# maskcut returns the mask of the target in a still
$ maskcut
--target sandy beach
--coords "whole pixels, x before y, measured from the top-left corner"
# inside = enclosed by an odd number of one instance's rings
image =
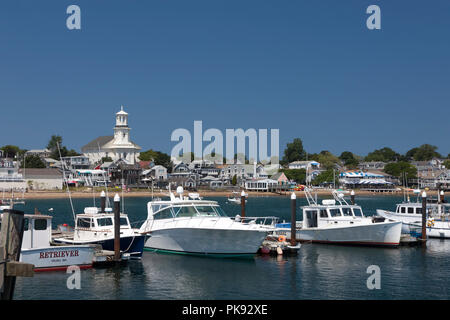
[[[30,191],[23,194],[25,199],[59,199],[68,198],[68,194],[67,191],[60,191]],[[231,191],[226,191],[220,190],[216,191],[210,190],[200,190],[196,192],[199,193],[201,197],[227,197],[231,195]],[[355,195],[358,196],[364,195],[365,196],[379,196],[402,195],[402,191],[390,192],[374,192],[355,190]],[[291,195],[291,192],[284,192],[280,194],[268,192],[247,192],[249,197],[287,197]],[[137,191],[133,190],[128,192],[123,192],[124,197],[145,197],[152,198],[152,192],[147,190],[141,190]],[[84,190],[82,191],[71,191],[69,195],[73,198],[92,198],[93,194],[92,190]],[[158,197],[164,197],[168,196],[168,191],[158,191],[153,191],[153,196]],[[327,195],[331,197],[330,190],[320,189],[316,191],[313,191],[319,195]],[[122,192],[119,190],[108,190],[109,197],[112,197],[116,192],[122,197]],[[300,191],[296,191],[295,193],[298,198],[304,198],[305,196],[304,192]],[[13,198],[22,198],[22,193],[15,193]],[[9,193],[4,193],[4,199],[9,199],[12,195]],[[99,197],[101,190],[95,190],[95,196]],[[190,191],[186,191],[187,194]]]

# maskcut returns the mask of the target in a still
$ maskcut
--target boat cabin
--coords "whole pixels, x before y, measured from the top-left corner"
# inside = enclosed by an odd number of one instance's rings
[[[104,213],[101,213],[99,208],[93,207],[86,207],[83,214],[76,214],[74,240],[87,239],[96,237],[102,233],[105,237],[111,236],[114,232],[114,215],[111,208],[106,208]],[[124,214],[120,214],[120,228],[121,230],[125,229],[130,230],[132,229],[128,220],[128,216]]]
[[[197,200],[190,201],[188,200],[184,200],[176,203],[172,203],[168,201],[153,202],[149,202],[148,205],[149,219],[159,220],[164,219],[184,218],[201,217],[227,217],[226,213],[223,210],[216,202]]]
[[[335,223],[344,222],[352,224],[355,220],[365,218],[361,207],[356,205],[336,205],[335,200],[323,200],[322,205],[316,205],[303,207],[303,228],[314,228],[323,226],[331,223]]]
[[[422,213],[422,204],[419,202],[407,202],[399,204],[398,204],[396,209],[396,213],[401,214],[410,215],[414,215],[416,214],[421,215]],[[433,203],[433,204],[428,203],[427,208],[428,214],[437,214],[439,213],[450,214],[450,205],[448,204],[444,204],[438,205],[437,203]]]
[[[50,216],[37,214],[33,215],[29,214],[24,214],[24,231],[22,243],[22,249],[42,248],[50,246],[52,235],[52,217]],[[0,230],[1,228],[1,219],[0,221]]]

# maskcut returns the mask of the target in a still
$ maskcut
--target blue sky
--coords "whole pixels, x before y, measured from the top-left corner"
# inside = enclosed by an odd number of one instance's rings
[[[449,127],[450,75],[450,1],[329,1],[179,0],[119,1],[79,0],[35,1],[5,0],[0,3],[0,103],[2,132],[0,145],[15,144],[27,149],[44,147],[52,134],[62,135],[65,145],[76,150],[98,136],[112,134],[115,114],[123,104],[129,113],[132,140],[146,149],[151,148],[169,153],[175,143],[170,141],[171,132],[178,127],[193,130],[193,120],[202,120],[204,129],[249,128],[280,128],[280,154],[294,137],[301,137],[308,152],[330,151],[337,154],[348,149],[361,156],[386,145],[401,153],[424,143],[436,144],[443,155],[450,153]],[[381,7],[381,30],[367,30],[365,9],[373,3]],[[81,30],[66,29],[66,8],[72,3],[81,7]]]

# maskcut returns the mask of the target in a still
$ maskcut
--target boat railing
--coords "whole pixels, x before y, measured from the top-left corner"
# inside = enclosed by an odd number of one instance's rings
[[[256,224],[263,225],[273,226],[278,222],[279,218],[278,217],[272,216],[254,217],[251,216],[247,217],[238,217],[230,218],[237,222],[240,222],[246,224],[251,223],[253,220]]]

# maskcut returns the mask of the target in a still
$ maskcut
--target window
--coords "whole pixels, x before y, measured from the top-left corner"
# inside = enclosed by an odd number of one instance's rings
[[[193,206],[183,206],[185,207],[181,207],[176,216],[179,217],[192,217],[197,215],[197,212]]]
[[[406,208],[405,207],[401,207],[401,213],[406,213]]]
[[[82,228],[90,228],[91,226],[91,219],[81,218],[80,217],[77,221],[77,227]]]
[[[40,231],[41,230],[46,230],[47,228],[47,220],[45,219],[35,219],[34,222],[34,230]]]
[[[27,231],[29,228],[29,220],[30,219],[26,218],[24,220],[24,231]],[[1,228],[1,223],[0,225],[0,230]]]
[[[128,219],[126,218],[120,218],[120,225],[123,226],[129,226]]]
[[[197,212],[198,210],[198,215],[203,216],[217,216],[217,214],[211,206],[196,206]]]
[[[350,208],[342,208],[343,215],[346,216],[352,216],[352,213]]]
[[[414,212],[414,208],[412,207],[408,207],[408,214],[413,214]]]
[[[214,206],[213,209],[217,212],[218,216],[227,217],[227,215],[222,208],[218,206]]]
[[[337,217],[342,216],[340,210],[341,209],[329,209],[329,210],[331,217]]]
[[[326,209],[321,209],[320,212],[320,217],[323,218],[328,218],[328,215]]]
[[[113,221],[112,218],[100,218],[98,219],[97,220],[97,225],[100,227],[106,226],[110,226],[113,225]]]
[[[162,210],[154,215],[154,219],[157,220],[164,219],[168,219],[173,218],[172,208],[166,208],[166,209]]]
[[[361,209],[357,208],[353,208],[353,212],[355,216],[360,217],[362,217],[362,213]]]

